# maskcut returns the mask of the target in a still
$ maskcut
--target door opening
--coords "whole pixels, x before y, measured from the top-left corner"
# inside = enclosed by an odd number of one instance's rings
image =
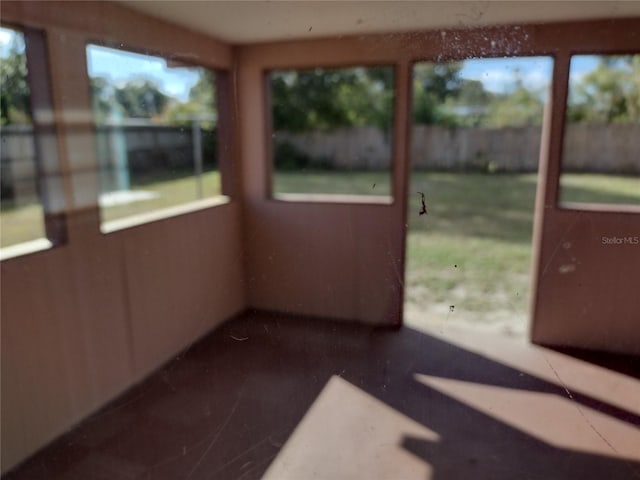
[[[532,232],[543,110],[548,94],[553,62],[549,57],[474,59],[448,63],[416,63],[413,72],[413,115],[411,157],[412,166],[408,196],[408,228],[406,265],[405,320],[409,326],[442,328],[451,325],[485,329],[511,335],[525,335],[528,328]]]

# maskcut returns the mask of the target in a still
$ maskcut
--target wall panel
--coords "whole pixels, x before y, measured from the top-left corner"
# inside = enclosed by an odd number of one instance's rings
[[[109,233],[100,234],[96,150],[84,55],[86,42],[101,40],[167,54],[209,67],[228,68],[231,63],[231,48],[210,39],[144,16],[129,9],[108,2],[3,2],[3,21],[44,30],[51,69],[52,96],[62,175],[65,183],[67,242],[53,249],[5,260],[1,262],[2,376],[2,472],[8,470],[183,350],[211,329],[245,308],[242,272],[240,206],[235,200],[219,205]]]
[[[242,177],[245,200],[244,215],[244,241],[246,256],[246,281],[249,307],[350,320],[380,325],[399,325],[402,320],[402,290],[404,243],[404,223],[406,168],[407,163],[406,152],[409,73],[406,62],[398,64],[398,59],[391,51],[357,39],[346,39],[246,47],[239,50],[238,80],[239,104],[239,127],[241,138]],[[396,65],[396,121],[394,126],[392,190],[397,194],[392,203],[384,205],[377,200],[365,200],[331,199],[317,202],[300,195],[297,201],[271,200],[269,189],[271,165],[265,85],[265,74],[272,68],[300,68],[318,66]]]

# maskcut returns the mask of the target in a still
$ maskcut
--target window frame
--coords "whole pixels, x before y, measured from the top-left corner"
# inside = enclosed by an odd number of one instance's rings
[[[28,112],[31,119],[32,137],[34,153],[34,181],[38,203],[42,211],[42,217],[44,236],[0,248],[0,261],[16,257],[55,249],[67,243],[67,217],[68,200],[66,196],[62,167],[59,154],[60,142],[54,111],[51,68],[48,53],[47,30],[40,28],[31,27],[17,23],[1,21],[0,27],[10,30],[22,35],[25,46],[25,58],[27,73],[26,80],[29,90],[29,99]],[[52,141],[51,145],[42,145],[48,136]],[[48,151],[46,162],[42,152]]]
[[[139,212],[110,220],[104,220],[102,216],[103,210],[96,198],[100,233],[106,235],[122,230],[203,210],[214,208],[231,203],[237,198],[237,185],[234,179],[235,172],[233,158],[235,152],[232,113],[232,85],[230,81],[231,73],[230,68],[201,62],[196,62],[182,54],[161,49],[142,47],[108,38],[87,36],[83,44],[88,68],[88,46],[94,46],[162,59],[168,63],[175,62],[186,68],[201,68],[212,72],[215,83],[215,104],[217,119],[216,151],[217,155],[217,166],[220,176],[220,195],[207,197],[174,204],[170,206]],[[91,117],[92,131],[95,139],[98,126],[95,120],[95,114],[91,108]],[[91,78],[87,69],[86,74],[87,84],[90,85]],[[99,166],[95,165],[99,176]],[[91,92],[88,96],[92,102]]]
[[[266,197],[267,201],[296,204],[325,204],[348,205],[370,205],[386,207],[394,207],[398,201],[396,189],[395,169],[394,167],[398,160],[396,156],[396,124],[398,120],[398,94],[399,68],[397,63],[375,63],[367,62],[342,64],[320,63],[309,66],[290,66],[284,65],[276,67],[262,69],[264,109],[264,136],[266,159],[265,171],[266,191]],[[278,193],[274,191],[275,163],[273,117],[271,76],[274,72],[297,71],[311,71],[315,69],[334,70],[344,70],[360,68],[374,68],[381,67],[392,69],[393,89],[390,130],[390,154],[388,171],[389,195],[367,194],[317,193]]]
[[[571,84],[571,62],[573,57],[580,56],[631,56],[636,55],[640,56],[640,49],[634,50],[610,50],[604,51],[580,50],[572,49],[567,54],[567,73],[562,86],[564,89],[564,97],[557,100],[561,102],[562,108],[562,116],[560,132],[559,158],[558,173],[556,180],[555,188],[557,193],[556,197],[555,206],[559,211],[566,212],[621,213],[630,213],[640,214],[640,205],[610,203],[562,201],[562,177],[565,172],[563,168],[563,163],[566,150],[566,135],[568,122],[567,117]]]

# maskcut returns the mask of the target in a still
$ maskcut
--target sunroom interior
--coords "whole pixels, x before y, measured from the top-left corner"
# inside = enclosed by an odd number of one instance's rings
[[[206,2],[2,2],[1,25],[24,35],[37,191],[43,232],[37,238],[1,248],[2,472],[5,478],[464,478],[633,478],[640,475],[640,244],[640,203],[610,204],[560,201],[571,59],[579,55],[637,56],[640,51],[640,4],[629,2]],[[430,202],[419,212],[409,203],[412,147],[413,74],[416,63],[531,56],[550,57],[552,67],[541,127],[533,225],[528,333],[521,339],[447,324],[421,329],[403,324],[408,218],[430,222]],[[156,157],[172,162],[161,139],[207,143],[209,123],[215,122],[216,172],[210,173],[206,147],[194,159],[197,178],[216,178],[217,187],[178,204],[159,204],[152,212],[125,209],[116,196],[102,197],[105,180],[126,186],[135,172],[105,174],[100,144],[116,153],[129,138],[118,127],[97,125],[91,55],[111,55],[115,50],[163,60],[171,71],[207,69],[217,111],[197,125],[157,126]],[[373,183],[369,192],[281,192],[277,186],[272,72],[353,69],[387,68],[391,84],[386,187]],[[640,192],[640,147],[632,139],[640,124],[628,135],[631,177]],[[10,127],[2,125],[2,148],[8,152]],[[140,142],[148,126],[130,124]],[[607,159],[615,154],[605,146],[597,154]]]

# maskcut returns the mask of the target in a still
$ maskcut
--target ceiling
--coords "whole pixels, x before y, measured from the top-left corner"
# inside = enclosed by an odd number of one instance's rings
[[[122,0],[123,4],[142,12],[214,37],[225,42],[239,44],[290,39],[316,38],[338,35],[410,31],[449,27],[470,27],[496,24],[545,22],[552,21],[640,16],[640,1],[420,1],[187,1],[156,1]]]

